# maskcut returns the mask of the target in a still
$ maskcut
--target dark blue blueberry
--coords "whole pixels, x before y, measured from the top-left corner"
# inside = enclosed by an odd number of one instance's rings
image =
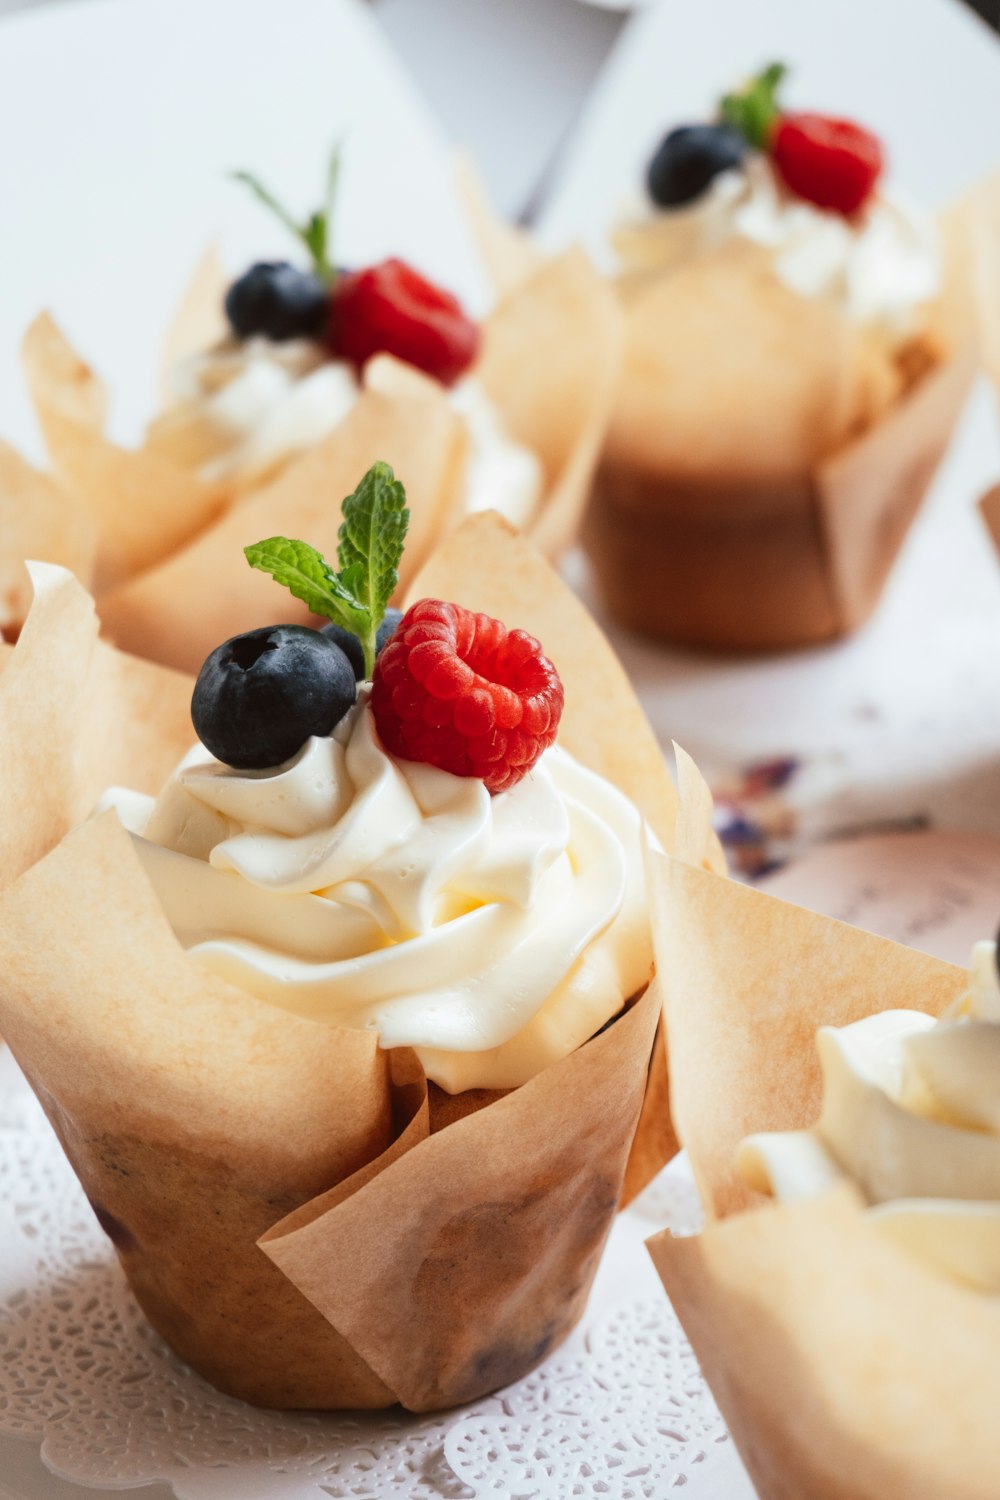
[[[719,173],[741,165],[746,151],[746,142],[743,136],[729,125],[703,125],[679,126],[665,136],[650,163],[647,174],[647,188],[653,202],[662,207],[674,207],[688,203],[700,196]]]
[[[283,341],[301,337],[319,339],[323,338],[328,318],[328,297],[326,288],[315,274],[298,269],[285,262],[262,262],[254,265],[228,289],[225,300],[225,311],[234,334],[241,339],[261,334],[275,341]]]
[[[402,611],[394,608],[388,608],[379,627],[376,637],[376,656],[380,653],[396,630],[403,617]]]
[[[322,627],[321,633],[336,643],[348,658],[354,671],[355,677],[359,682],[365,676],[363,651],[360,640],[350,632],[334,622]],[[390,607],[386,611],[376,636],[376,656],[380,653],[402,619],[402,611]]]
[[[327,736],[356,701],[356,683],[351,664],[339,646],[320,632],[296,624],[261,628],[228,640],[210,654],[199,673],[192,700],[192,718],[198,738],[217,759],[237,769],[265,769],[278,766],[296,754],[310,736]]]

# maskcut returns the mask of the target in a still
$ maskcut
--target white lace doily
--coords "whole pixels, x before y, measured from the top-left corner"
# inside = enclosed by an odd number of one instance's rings
[[[92,1487],[125,1488],[160,1481],[171,1485],[179,1500],[384,1500],[529,1500],[651,1500],[682,1488],[686,1500],[752,1500],[752,1491],[682,1332],[661,1290],[642,1243],[658,1226],[693,1227],[698,1208],[691,1182],[670,1168],[616,1224],[583,1325],[538,1371],[512,1388],[463,1410],[428,1417],[291,1415],[262,1412],[220,1395],[182,1365],[148,1328],[41,1111],[6,1051],[0,1057],[0,1434],[39,1441],[45,1467],[64,1479]]]

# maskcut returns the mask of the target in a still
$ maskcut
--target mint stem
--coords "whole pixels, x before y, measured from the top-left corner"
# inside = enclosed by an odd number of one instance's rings
[[[248,187],[263,205],[273,213],[305,248],[309,255],[314,273],[325,286],[331,286],[337,275],[331,258],[333,210],[340,170],[340,144],[333,147],[328,164],[324,207],[310,215],[304,224],[299,223],[261,181],[253,174],[245,170],[234,171],[231,176]]]
[[[376,657],[376,642],[377,630],[370,629],[360,636],[364,659],[366,680],[371,680],[373,675]]]

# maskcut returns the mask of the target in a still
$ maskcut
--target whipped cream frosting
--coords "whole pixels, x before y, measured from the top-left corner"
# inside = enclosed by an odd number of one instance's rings
[[[198,470],[205,480],[250,484],[262,481],[290,458],[319,442],[347,416],[361,392],[353,365],[326,358],[320,346],[309,340],[272,341],[261,336],[238,342],[229,340],[182,362],[173,374],[177,406],[207,431],[207,457]],[[466,512],[495,508],[514,524],[522,527],[531,519],[541,494],[543,478],[540,460],[533,451],[513,441],[505,430],[501,416],[478,381],[468,376],[448,392],[449,400],[465,424],[470,441],[465,480]]]
[[[378,1030],[383,1047],[414,1046],[430,1078],[448,1091],[516,1087],[587,1040],[649,980],[652,962],[639,813],[622,793],[555,746],[515,787],[492,798],[480,780],[393,758],[381,746],[363,687],[357,704],[329,737],[310,739],[294,759],[272,771],[234,771],[195,746],[156,800],[114,787],[101,802],[118,810],[178,939],[200,964],[269,1003],[326,1024]]]
[[[973,951],[969,990],[939,1022],[915,1010],[888,1010],[842,1028],[821,1028],[816,1039],[823,1080],[823,1103],[819,1121],[812,1131],[751,1136],[740,1147],[738,1167],[750,1186],[788,1200],[810,1196],[847,1177],[861,1190],[880,1228],[958,1282],[1000,1295],[1000,998],[994,942],[982,942]]]
[[[613,239],[623,267],[628,273],[672,269],[713,250],[735,237],[742,237],[766,249],[777,276],[792,290],[804,296],[830,298],[853,320],[902,336],[912,331],[920,307],[939,294],[941,283],[940,254],[933,219],[902,195],[879,190],[852,219],[816,206],[787,191],[767,156],[751,152],[743,168],[721,172],[695,202],[675,209],[651,209],[647,206],[624,217]]]

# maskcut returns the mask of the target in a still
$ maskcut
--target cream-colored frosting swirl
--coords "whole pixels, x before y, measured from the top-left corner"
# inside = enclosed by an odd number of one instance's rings
[[[311,739],[291,761],[271,771],[239,772],[214,761],[200,745],[186,757],[157,800],[113,788],[101,803],[118,809],[177,937],[199,963],[269,1003],[327,1024],[378,1029],[382,1046],[415,1046],[430,1078],[449,1091],[516,1087],[593,1036],[649,979],[652,960],[639,813],[624,795],[555,746],[510,790],[491,798],[480,780],[393,758],[382,748],[363,688],[358,703],[329,737]]]
[[[183,361],[173,374],[177,404],[166,420],[175,432],[179,419],[202,434],[198,470],[204,480],[255,484],[270,476],[290,458],[319,442],[345,418],[359,397],[360,386],[352,364],[326,358],[320,346],[310,340],[273,341],[256,336],[241,342],[228,341]],[[447,393],[468,431],[469,447],[465,478],[466,512],[495,508],[515,525],[523,526],[532,518],[541,494],[544,474],[537,454],[509,437],[501,416],[478,381],[467,376]]]
[[[919,308],[937,295],[941,284],[940,254],[932,218],[899,194],[881,190],[852,218],[817,207],[785,189],[766,155],[750,153],[743,168],[721,172],[695,202],[674,209],[642,210],[625,215],[614,236],[615,246],[625,271],[638,272],[675,268],[740,235],[767,250],[776,273],[785,284],[800,295],[833,299],[851,319],[902,336],[912,332]]]
[[[1000,1295],[1000,999],[994,943],[982,942],[974,948],[969,990],[940,1022],[912,1010],[888,1010],[842,1028],[821,1028],[816,1039],[823,1080],[823,1103],[819,1121],[812,1131],[751,1136],[741,1146],[737,1165],[749,1185],[788,1200],[810,1196],[846,1176],[861,1190],[881,1228],[943,1271],[966,1284]]]

